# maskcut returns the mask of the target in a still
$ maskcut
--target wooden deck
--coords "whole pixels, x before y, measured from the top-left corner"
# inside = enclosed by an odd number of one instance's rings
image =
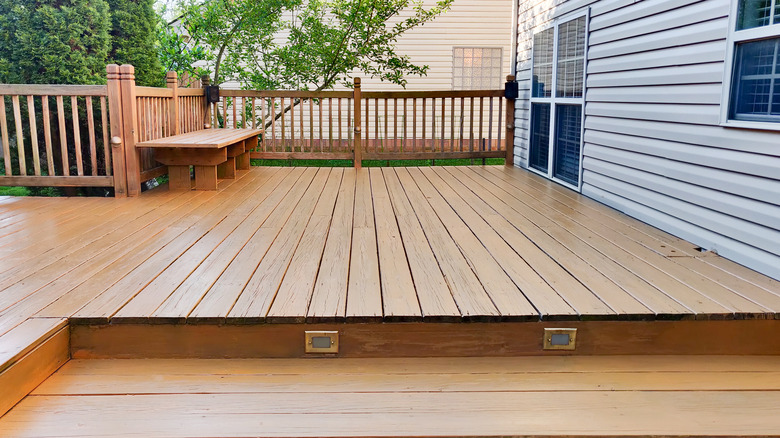
[[[0,420],[0,437],[84,437],[88,436],[199,437],[245,437],[452,436],[562,437],[777,436],[780,432],[780,357],[658,356],[555,357],[551,358],[371,359],[161,360],[72,360]]]
[[[174,192],[162,187],[130,199],[0,198],[0,416],[0,436],[387,436],[609,436],[778,435],[778,378],[780,283],[635,220],[523,170],[480,166],[420,168],[254,168],[222,182],[216,192]],[[336,330],[341,334],[339,359],[235,359],[304,357],[303,330]],[[563,327],[579,329],[576,351],[542,351],[542,328]]]
[[[55,317],[83,323],[206,322],[229,323],[285,323],[359,321],[480,321],[716,319],[775,319],[780,309],[780,283],[710,253],[702,253],[692,245],[524,171],[500,167],[363,169],[318,168],[257,168],[224,182],[214,193],[177,193],[158,188],[136,199],[1,199],[0,209],[0,335],[31,317]]]

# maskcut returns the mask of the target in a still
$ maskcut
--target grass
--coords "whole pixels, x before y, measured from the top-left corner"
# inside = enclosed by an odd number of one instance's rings
[[[432,166],[454,166],[477,165],[483,164],[481,159],[439,159],[437,160],[363,160],[363,167],[409,167]],[[353,167],[353,160],[279,160],[253,159],[250,163],[254,166],[279,166],[296,167],[300,166],[307,167]],[[484,160],[486,165],[503,165],[505,161],[503,158],[489,158]]]
[[[0,187],[0,196],[29,196],[30,192],[28,188],[24,187]]]

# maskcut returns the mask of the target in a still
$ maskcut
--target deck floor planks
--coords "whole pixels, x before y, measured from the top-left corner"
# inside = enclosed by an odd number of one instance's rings
[[[356,177],[355,202],[353,216],[352,243],[346,309],[346,317],[350,319],[373,320],[381,319],[383,314],[376,231],[375,228],[373,200],[368,169],[357,169]]]
[[[467,203],[461,210],[461,216],[470,217],[477,213],[484,223],[474,217],[470,223],[475,232],[485,234],[495,234],[506,242],[510,247],[508,256],[498,257],[504,263],[515,256],[511,254],[512,249],[523,255],[526,262],[543,275],[546,281],[560,290],[565,287],[562,294],[569,294],[573,291],[579,290],[581,294],[589,293],[603,301],[618,317],[625,315],[649,315],[651,311],[623,289],[574,253],[533,224],[519,221],[520,216],[505,213],[508,207],[495,210],[460,180],[455,177],[456,172],[447,169],[431,173],[441,178],[441,191],[447,190],[444,184],[448,185],[449,189],[445,198],[451,203],[456,203],[457,195]],[[518,226],[518,229],[503,216],[502,212],[513,219]],[[495,232],[490,233],[488,229],[483,230],[480,224],[489,226]],[[579,287],[570,285],[571,280],[582,283]],[[580,307],[576,305],[577,300],[572,300],[577,310],[581,313]],[[593,299],[585,295],[586,303]],[[588,288],[589,292],[583,291],[582,286]],[[504,269],[512,269],[510,265]]]
[[[421,310],[408,260],[400,232],[381,169],[374,168],[369,171],[374,207],[377,213],[375,219],[378,252],[384,314],[388,320],[409,321],[422,319],[423,314]]]
[[[555,212],[550,207],[528,200],[522,201],[527,214],[534,222],[550,226],[554,224],[562,225],[573,234],[593,247],[605,256],[621,264],[669,296],[697,314],[706,317],[713,315],[727,315],[732,312],[728,308],[701,294],[696,290],[644,259],[650,254],[656,254],[648,250],[640,256],[626,250],[610,239],[597,234],[582,226],[572,219]],[[470,169],[508,193],[513,193],[517,190],[511,184],[488,172],[478,169]],[[613,237],[618,238],[618,232]]]
[[[765,313],[769,310],[750,300],[701,275],[692,275],[690,270],[676,263],[671,259],[649,249],[627,235],[617,232],[613,223],[611,227],[604,224],[605,220],[592,220],[592,216],[587,216],[566,205],[558,202],[542,205],[536,204],[538,209],[554,219],[562,217],[571,218],[584,229],[588,229],[606,239],[619,244],[623,250],[641,258],[649,264],[669,275],[689,288],[727,308],[738,315],[751,317]],[[522,185],[518,182],[512,182],[514,188]],[[487,172],[493,172],[489,168]],[[633,233],[633,237],[639,233]]]
[[[442,272],[438,264],[431,262],[436,260],[421,225],[416,216],[396,174],[389,169],[382,169],[383,174],[404,245],[422,313],[424,318],[433,319],[448,319],[455,318],[461,315]]]
[[[432,169],[427,169],[421,172],[430,180],[428,184],[431,190],[438,190],[440,194],[439,199],[449,204],[465,222],[468,230],[473,230],[490,253],[494,255],[497,264],[510,273],[510,277],[521,283],[521,290],[534,302],[543,302],[540,296],[548,299],[558,297],[564,301],[565,305],[574,310],[568,314],[592,317],[614,314],[614,311],[557,265],[530,242],[514,240],[516,247],[510,246],[500,234],[491,229],[490,225],[459,197],[458,193],[466,193],[469,189],[462,187],[457,192],[447,184],[453,182],[445,171],[436,172]],[[555,310],[554,314],[567,315],[563,310]],[[561,306],[561,302],[555,303],[550,300],[550,304]]]
[[[352,233],[352,227],[355,195],[356,173],[355,168],[346,168],[344,172],[334,208],[333,217],[329,228],[317,277],[307,311],[307,322],[343,320],[346,316],[346,307]]]
[[[776,436],[780,425],[780,383],[777,357],[671,356],[592,356],[580,357],[452,358],[263,360],[74,360],[68,363],[0,420],[0,435],[17,437],[154,435],[190,437],[233,436],[594,436]]]
[[[281,322],[305,322],[306,316],[321,263],[329,228],[333,218],[335,205],[343,179],[343,169],[333,169],[330,173],[312,214],[304,230],[299,243],[291,259],[285,275],[268,312],[267,317],[270,321],[275,319]]]
[[[246,320],[270,318],[298,322],[328,322],[349,319],[400,321],[507,317],[511,300],[525,301],[523,282],[533,278],[554,292],[527,297],[532,306],[543,306],[546,299],[558,296],[571,310],[542,314],[543,319],[629,319],[655,317],[719,319],[776,317],[780,303],[780,283],[716,256],[697,251],[692,244],[657,230],[527,172],[495,167],[344,170],[340,186],[329,192],[329,213],[313,213],[328,177],[309,194],[316,169],[278,169],[279,186],[262,187],[264,169],[255,169],[234,181],[222,181],[219,193],[168,192],[163,188],[127,200],[66,200],[22,199],[0,204],[0,214],[13,219],[13,211],[36,220],[19,222],[46,230],[59,227],[63,235],[22,230],[30,236],[12,256],[0,278],[0,332],[6,332],[34,314],[44,317],[75,317],[95,321],[158,318],[173,321],[226,320],[252,276],[269,275],[266,307],[233,320]],[[272,268],[258,273],[258,266],[275,244]],[[468,279],[472,287],[459,280],[454,290],[446,283],[455,277]],[[285,297],[274,298],[285,281]],[[456,256],[441,265],[441,255]],[[501,272],[515,283],[509,286]],[[292,216],[296,208],[305,214]],[[301,278],[290,274],[302,270]],[[203,217],[204,208],[213,212]]]
[[[470,227],[485,238],[497,242],[488,248],[500,247],[507,255],[498,258],[511,260],[517,256],[512,254],[513,250],[572,306],[580,316],[590,318],[612,318],[626,315],[649,314],[649,310],[619,287],[533,225],[525,225],[522,232],[473,192],[449,170],[444,169],[437,171],[430,170],[426,172],[447,201],[454,206],[461,206],[458,210],[463,218],[469,218]],[[540,239],[548,245],[542,246],[535,239]],[[510,263],[505,269],[511,269]]]
[[[302,237],[308,222],[322,193],[331,170],[327,168],[319,168],[307,189],[263,258],[228,315],[230,319],[247,321],[264,320],[271,306],[294,253]]]
[[[217,196],[210,197],[196,209],[192,210],[185,216],[180,218],[161,231],[162,234],[149,243],[156,248],[152,251],[141,251],[139,255],[141,260],[130,272],[104,290],[85,306],[75,313],[73,317],[105,322],[134,297],[136,293],[162,273],[173,261],[193,245],[206,233],[224,219],[229,212],[231,204],[245,200],[248,194],[240,190],[249,184],[260,175],[256,173],[245,178],[241,178],[220,193],[221,197]],[[161,240],[165,245],[160,246]],[[202,195],[198,197],[207,198]]]
[[[135,295],[136,296],[113,316],[112,320],[141,321],[148,318],[193,271],[220,245],[232,234],[239,234],[236,229],[253,211],[264,199],[263,195],[267,195],[275,186],[265,190],[268,179],[274,174],[270,171],[262,174],[242,196],[236,199],[236,207],[229,210],[225,218],[203,235],[197,242],[178,257],[158,276]]]
[[[581,260],[598,270],[658,315],[676,316],[691,313],[691,310],[661,292],[651,284],[627,269],[617,261],[608,258],[570,232],[565,226],[555,223],[549,223],[509,193],[468,170],[454,169],[451,171],[475,186],[474,193],[530,239],[543,250],[556,255],[555,261],[566,266],[572,263],[577,263]],[[559,245],[572,252],[559,251]],[[576,261],[572,260],[571,253],[577,257]]]
[[[218,279],[188,316],[191,321],[221,319],[226,318],[267,253],[281,231],[284,224],[298,204],[315,175],[315,170],[298,168],[291,171],[290,176],[283,181],[280,190],[274,192],[267,206],[273,206],[273,210],[260,227],[222,273]]]
[[[523,293],[502,268],[501,263],[493,257],[486,247],[491,242],[481,241],[474,233],[467,222],[465,217],[453,208],[437,191],[433,184],[424,176],[426,172],[415,169],[408,169],[410,173],[420,190],[424,193],[428,203],[468,262],[483,285],[484,289],[503,318],[511,317],[529,320],[538,319],[539,313],[525,297]],[[529,285],[534,282],[528,281]]]
[[[281,185],[289,173],[276,171],[255,195],[261,202],[243,222],[174,290],[151,316],[160,319],[182,321],[188,316],[229,265],[257,231],[281,200],[280,194],[286,193]]]

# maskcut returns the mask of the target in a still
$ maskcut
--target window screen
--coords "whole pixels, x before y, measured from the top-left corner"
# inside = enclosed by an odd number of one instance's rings
[[[554,39],[554,29],[551,28],[534,35],[533,42],[533,74],[532,97],[551,97],[552,84]]]
[[[501,88],[503,83],[502,72],[502,48],[457,47],[453,47],[453,89],[457,90],[482,89],[494,89]]]
[[[548,103],[533,103],[531,110],[531,142],[529,150],[529,166],[546,173],[548,169],[549,145],[550,119],[550,111],[551,105]]]
[[[579,181],[580,141],[581,135],[582,105],[556,105],[556,111],[555,144],[553,162],[554,171],[553,176],[574,185],[578,185]]]
[[[736,119],[762,121],[780,121],[780,38],[769,39],[738,44],[736,48],[734,79],[731,116]]]
[[[584,60],[585,48],[585,17],[581,17],[561,24],[558,31],[557,72],[556,96],[565,98],[572,97],[582,97],[583,93]]]

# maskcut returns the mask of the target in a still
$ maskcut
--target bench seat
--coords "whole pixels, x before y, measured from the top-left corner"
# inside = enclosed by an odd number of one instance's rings
[[[191,190],[189,165],[195,168],[195,190],[217,190],[217,179],[228,179],[235,178],[237,169],[250,169],[250,151],[257,146],[258,136],[264,130],[256,129],[206,129],[137,143],[137,147],[155,149],[155,160],[168,166],[169,178],[169,186],[171,190]]]

